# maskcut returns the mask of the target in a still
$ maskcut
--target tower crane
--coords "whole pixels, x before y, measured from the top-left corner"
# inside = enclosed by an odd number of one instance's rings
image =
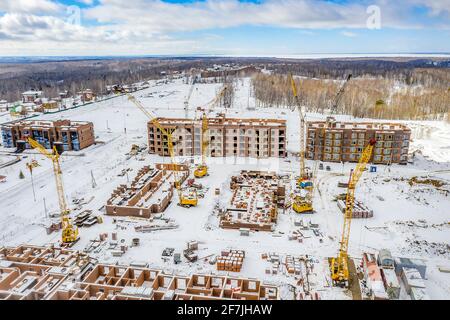
[[[66,200],[63,186],[62,173],[60,164],[59,160],[60,156],[55,146],[53,146],[53,152],[50,152],[47,150],[40,144],[36,141],[30,137],[28,137],[27,140],[31,147],[35,149],[43,155],[52,161],[55,180],[59,204],[62,227],[62,236],[61,240],[63,245],[70,245],[74,243],[79,240],[78,232],[78,228],[72,225],[71,220],[69,216],[70,211],[68,208]]]
[[[194,172],[194,176],[197,178],[202,178],[208,175],[208,167],[206,163],[206,157],[207,149],[209,145],[208,134],[208,119],[206,113],[203,113],[202,118],[202,140],[201,147],[202,161],[200,165],[198,165]]]
[[[327,124],[331,121],[334,119],[330,115],[333,114],[337,111],[341,100],[345,92],[345,90],[348,84],[352,77],[352,74],[349,74],[346,79],[344,83],[339,90],[334,99],[333,102],[330,113],[326,116],[326,120]],[[323,154],[325,153],[326,135],[326,126],[324,126],[321,131],[322,137],[322,142]],[[322,160],[326,160],[324,154]]]
[[[300,165],[300,173],[299,182],[309,179],[306,173],[305,162],[305,137],[304,133],[305,129],[305,120],[300,103],[299,99],[298,98],[298,92],[296,86],[295,81],[291,73],[290,75],[290,79],[292,90],[295,100],[296,106],[299,112],[300,122],[300,151],[299,155]]]
[[[175,187],[177,191],[179,199],[178,205],[188,208],[198,205],[198,196],[195,190],[193,190],[186,195],[182,191],[180,179],[178,177],[178,165],[175,159],[172,133],[171,129],[167,130],[161,126],[157,119],[157,117],[147,110],[134,96],[127,92],[126,94],[129,100],[140,109],[155,126],[167,140],[169,153],[171,160],[172,165],[175,179]]]
[[[346,196],[343,231],[341,237],[339,253],[338,257],[332,258],[330,267],[331,269],[331,277],[334,283],[340,286],[345,286],[348,282],[349,278],[348,261],[348,250],[351,226],[355,197],[355,192],[356,186],[366,168],[367,164],[370,160],[372,155],[373,149],[376,143],[376,139],[371,139],[364,150],[354,171],[351,172]]]
[[[208,116],[211,111],[211,109],[221,98],[227,90],[227,86],[224,86],[221,91],[217,94],[215,98],[206,105],[203,111],[202,120],[202,134],[201,151],[202,161],[200,165],[198,165],[194,172],[194,176],[197,178],[202,178],[208,175],[208,167],[206,163],[207,150],[209,145],[208,128]]]
[[[305,138],[304,134],[305,128],[305,121],[304,117],[298,97],[298,94],[295,82],[291,73],[290,78],[291,85],[297,108],[299,113],[300,121],[300,150],[299,154],[300,166],[300,176],[298,182],[299,186],[305,186],[312,187],[312,184],[307,173],[306,174],[305,161]],[[304,198],[301,194],[293,194],[294,201],[292,206],[294,211],[297,213],[309,213],[313,212],[312,197],[311,190],[310,190]]]
[[[197,81],[197,75],[194,75],[193,78],[190,89],[189,90],[188,94],[184,102],[185,108],[185,114],[186,118],[188,118],[189,106],[189,102],[195,87],[195,85]]]
[[[336,112],[342,98],[346,88],[348,84],[352,77],[352,74],[349,74],[346,79],[344,83],[341,87],[336,96],[333,102],[331,113],[332,113]]]

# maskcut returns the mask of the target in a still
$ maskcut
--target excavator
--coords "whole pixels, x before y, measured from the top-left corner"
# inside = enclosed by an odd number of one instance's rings
[[[340,245],[339,253],[338,257],[332,258],[330,266],[331,270],[331,277],[334,284],[343,287],[348,286],[349,277],[348,260],[348,250],[352,218],[355,199],[355,191],[357,184],[366,168],[368,162],[370,161],[376,141],[375,139],[371,139],[363,152],[355,169],[351,172],[346,197],[344,217],[344,222]]]
[[[293,194],[293,203],[292,207],[295,212],[300,214],[309,213],[313,213],[312,194],[312,182],[308,173],[305,167],[305,138],[304,134],[305,126],[305,121],[303,113],[301,109],[300,102],[298,98],[298,94],[294,78],[290,73],[290,80],[293,94],[296,102],[296,106],[299,112],[300,122],[300,150],[299,154],[300,166],[300,174],[299,178],[297,182],[298,186],[302,189],[309,189],[304,197],[302,194],[296,193]]]
[[[60,156],[55,146],[53,146],[53,152],[50,152],[35,140],[28,136],[27,141],[30,146],[52,161],[54,174],[56,185],[59,203],[61,220],[62,228],[62,233],[61,244],[65,246],[70,246],[79,240],[78,228],[72,224],[71,220],[69,216],[70,211],[67,205],[63,186],[61,166],[59,160]]]
[[[202,162],[196,168],[194,172],[195,178],[202,178],[209,175],[208,171],[208,167],[206,163],[207,152],[209,144],[208,129],[208,114],[212,111],[208,109],[216,104],[221,98],[225,93],[227,89],[226,85],[222,89],[213,100],[206,105],[202,117],[202,139],[201,148]]]
[[[198,205],[198,196],[196,190],[191,190],[188,192],[183,192],[180,180],[178,176],[178,165],[175,159],[173,139],[171,130],[167,130],[161,126],[157,119],[157,117],[148,111],[133,95],[122,90],[117,90],[116,93],[125,93],[130,101],[142,111],[147,117],[156,127],[160,131],[162,135],[166,137],[169,153],[171,159],[171,163],[173,167],[175,180],[175,187],[177,191],[179,199],[178,205],[186,208],[195,207]]]

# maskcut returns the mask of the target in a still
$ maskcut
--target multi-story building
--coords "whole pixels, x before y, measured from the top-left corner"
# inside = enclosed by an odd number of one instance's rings
[[[326,121],[307,122],[307,126],[306,159],[334,162],[357,162],[370,139],[375,138],[377,141],[372,155],[371,162],[377,164],[389,164],[393,163],[406,164],[408,157],[408,152],[411,134],[411,130],[404,125],[393,123],[369,123],[357,122],[353,123],[345,122],[338,122],[333,118],[329,117]]]
[[[61,148],[61,151],[76,150],[81,150],[91,145],[95,142],[94,131],[92,122],[85,122],[65,120],[49,121],[43,121],[39,120],[27,121],[25,120],[2,125],[2,138],[4,147],[11,148],[16,147],[24,149],[30,147],[26,141],[29,136],[48,149],[53,148],[54,145]]]
[[[218,117],[208,119],[208,127],[207,138],[209,143],[207,151],[207,155],[213,157],[226,157],[233,156],[259,158],[280,157],[286,157],[286,121],[273,119],[239,119],[227,118],[220,114]],[[162,127],[173,132],[172,135],[175,142],[174,152],[176,156],[192,156],[201,155],[202,133],[202,120],[157,118]],[[148,122],[148,129],[149,152],[163,156],[169,155],[167,140],[157,127],[151,122]]]

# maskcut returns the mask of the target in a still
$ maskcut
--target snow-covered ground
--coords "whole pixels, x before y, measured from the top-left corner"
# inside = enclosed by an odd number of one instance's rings
[[[216,271],[214,266],[203,262],[177,265],[161,260],[163,248],[172,247],[181,252],[189,240],[200,240],[199,257],[205,257],[229,248],[246,250],[246,258],[240,275],[257,278],[280,284],[295,283],[294,279],[281,274],[275,276],[264,273],[267,263],[261,259],[261,253],[276,252],[282,254],[301,255],[308,254],[317,260],[314,279],[314,289],[320,292],[323,298],[334,299],[349,298],[342,290],[328,287],[325,258],[336,255],[343,218],[333,198],[346,190],[337,187],[337,182],[347,180],[349,172],[355,164],[330,164],[331,172],[319,171],[314,201],[316,214],[302,218],[319,224],[323,237],[322,242],[314,235],[300,243],[288,240],[289,231],[294,229],[294,220],[300,217],[289,211],[281,214],[275,233],[253,233],[248,237],[240,237],[238,231],[220,229],[212,210],[217,201],[225,205],[230,195],[229,178],[243,169],[270,169],[296,176],[299,165],[295,158],[262,160],[235,158],[210,159],[210,176],[200,181],[210,189],[197,208],[184,209],[172,203],[163,215],[175,220],[179,229],[136,234],[133,226],[138,222],[130,220],[113,225],[111,217],[105,216],[103,224],[80,229],[81,240],[75,245],[75,249],[82,249],[102,232],[115,232],[128,243],[135,237],[141,238],[141,245],[128,251],[123,257],[115,258],[105,249],[96,254],[101,261],[129,263],[134,260],[150,262],[151,266],[186,273]],[[374,212],[374,218],[361,220],[353,219],[349,254],[359,258],[362,252],[375,252],[382,248],[389,248],[394,255],[425,258],[428,266],[426,283],[429,295],[435,299],[450,299],[450,274],[440,273],[437,266],[449,266],[450,220],[450,193],[444,190],[450,190],[450,126],[447,122],[408,122],[413,132],[412,150],[421,150],[412,166],[378,166],[378,173],[365,173],[357,189],[357,198],[365,202]],[[102,142],[81,151],[63,153],[62,166],[66,194],[70,204],[74,198],[88,200],[81,210],[91,209],[95,213],[100,213],[111,193],[120,184],[127,183],[144,164],[163,163],[170,160],[147,154],[129,159],[125,155],[133,144],[146,144],[146,118],[125,96],[54,114],[41,115],[37,119],[54,119],[63,118],[93,122],[97,141]],[[0,169],[0,175],[7,176],[7,181],[0,184],[0,245],[11,246],[26,243],[41,245],[58,241],[59,233],[47,235],[43,227],[47,220],[45,212],[56,212],[58,207],[51,163],[32,149],[21,154],[22,162]],[[288,109],[253,109],[255,102],[249,95],[249,79],[242,79],[236,86],[235,101],[231,109],[221,111],[232,117],[287,119],[288,125],[288,150],[298,152],[298,114]],[[149,88],[135,94],[145,106],[159,116],[185,118],[183,102],[189,91],[189,86],[177,80],[166,84],[154,84]],[[197,84],[191,97],[189,117],[194,117],[196,107],[207,105],[221,88],[221,84]],[[428,185],[410,185],[409,180],[414,177],[438,179],[446,183],[440,190]],[[24,163],[36,159],[41,166],[33,170],[34,198],[31,177]],[[307,120],[324,118],[323,114],[307,114]],[[133,168],[128,177],[117,175],[125,168]],[[7,151],[13,151],[0,148],[0,159],[5,162]],[[214,195],[214,188],[221,188],[220,198]],[[98,187],[92,188],[91,171]],[[24,179],[19,178],[20,170],[26,175]],[[313,167],[313,162],[307,161],[308,166]]]

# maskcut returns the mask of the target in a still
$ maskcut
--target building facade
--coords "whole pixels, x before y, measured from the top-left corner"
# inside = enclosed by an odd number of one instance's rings
[[[394,163],[407,164],[411,130],[402,124],[388,123],[361,123],[337,122],[334,118],[330,118],[326,121],[308,122],[306,135],[307,139],[306,144],[306,157],[307,159],[331,162],[357,162],[366,146],[373,137],[377,140],[371,160],[375,164],[389,164]]]
[[[208,119],[208,130],[207,135],[208,143],[207,155],[211,157],[228,157],[233,156],[259,158],[279,157],[282,158],[286,157],[286,120],[262,119],[240,119],[226,118],[222,115],[217,117]],[[162,127],[173,132],[172,135],[174,142],[174,151],[176,156],[196,156],[201,155],[202,135],[202,120],[157,118]],[[166,137],[163,136],[158,128],[152,122],[148,122],[148,129],[149,152],[152,154],[157,154],[161,156],[168,156],[169,152]]]
[[[64,151],[75,150],[80,150],[94,144],[95,140],[93,124],[89,122],[72,121],[68,120],[46,121],[37,120],[29,121],[25,120],[1,125],[3,146],[9,148],[17,147],[26,148],[31,148],[26,141],[29,136],[38,142],[47,149],[51,149],[55,144]]]
[[[22,93],[22,102],[25,103],[33,103],[37,100],[35,99],[39,99],[43,97],[43,92],[41,91],[31,90]]]

